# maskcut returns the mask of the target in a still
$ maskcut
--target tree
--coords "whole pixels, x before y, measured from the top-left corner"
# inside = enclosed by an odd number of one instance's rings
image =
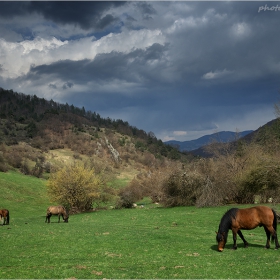
[[[83,211],[90,210],[94,201],[99,199],[101,194],[103,185],[103,181],[101,177],[95,173],[94,169],[91,169],[80,163],[75,164],[66,166],[60,170],[54,173],[52,173],[50,178],[47,183],[48,192],[51,199],[69,208],[73,211],[77,211],[79,212]]]
[[[197,198],[200,197],[202,189],[205,184],[205,181],[202,175],[195,171],[189,172],[184,171],[186,170],[175,170],[163,183],[162,187],[163,197],[162,201],[163,205],[169,207],[180,206],[184,206],[195,205]]]

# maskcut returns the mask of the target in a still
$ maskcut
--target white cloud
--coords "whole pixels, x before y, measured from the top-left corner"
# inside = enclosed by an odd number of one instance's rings
[[[172,33],[183,30],[197,28],[203,26],[205,26],[211,22],[219,22],[223,21],[227,18],[227,14],[221,14],[217,13],[215,9],[211,8],[206,11],[201,17],[197,17],[191,16],[180,18],[175,20],[171,26],[167,29],[167,33]]]
[[[187,131],[164,131],[166,130],[162,131],[156,135],[165,142],[167,141],[174,140],[178,140],[180,141],[181,139],[185,139],[185,136],[188,134]]]
[[[244,22],[239,22],[241,23],[235,23],[231,28],[231,34],[235,36],[235,38],[241,39],[246,37],[251,33],[251,29],[249,25],[248,24]]]
[[[160,139],[162,139],[163,142],[171,141],[172,140],[176,140],[174,137],[170,136],[162,135],[160,134],[156,136]]]
[[[202,136],[212,134],[218,132],[217,128],[215,129],[211,129],[197,130],[193,130],[183,131],[186,132],[182,134],[178,134],[174,133],[177,131],[169,131],[169,132],[164,130],[157,133],[156,136],[164,142],[173,140],[180,141],[188,141],[202,137]]]
[[[28,54],[33,51],[45,52],[46,53],[50,50],[56,49],[68,43],[68,41],[63,42],[55,38],[54,37],[49,40],[38,37],[31,41],[32,40],[29,41],[27,40],[20,43],[13,43],[12,42],[11,47],[18,45],[23,47],[23,51],[22,53],[23,55]]]
[[[182,136],[187,135],[187,131],[175,131],[172,133],[176,136]]]
[[[200,25],[208,23],[207,22],[207,18],[203,17],[204,18],[194,18],[193,16],[189,16],[191,17],[176,19],[174,22],[167,30],[167,33],[173,33],[181,30],[185,30],[187,28],[194,28]]]
[[[209,80],[214,79],[222,78],[233,73],[233,71],[230,71],[226,69],[225,69],[221,71],[219,70],[217,70],[213,72],[214,71],[211,71],[203,75],[202,78],[203,79]]]
[[[51,52],[56,50],[69,42],[63,42],[54,38],[48,40],[37,37],[33,40],[27,40],[17,43],[12,42],[8,42],[3,39],[0,39],[1,58],[2,66],[4,71],[1,73],[2,77],[7,78],[15,78],[23,74],[27,73],[31,66],[38,62],[41,64],[45,63],[49,63],[53,61],[53,57]]]
[[[8,42],[3,39],[0,39],[1,59],[2,70],[1,74],[3,78],[15,78],[27,73],[32,65],[50,64],[59,60],[71,60],[94,59],[97,54],[102,53],[109,53],[113,51],[118,52],[127,52],[137,48],[145,48],[155,43],[163,44],[165,39],[160,30],[147,30],[130,31],[126,31],[118,34],[110,34],[98,40],[94,37],[88,37],[77,40],[66,41],[62,41],[55,38],[45,39],[37,37],[33,40],[26,40],[18,43]]]
[[[137,48],[142,49],[150,46],[155,43],[164,44],[165,40],[166,40],[162,33],[159,29],[153,30],[141,29],[143,30],[137,30],[129,31],[125,30],[121,33],[117,34],[110,33],[110,34],[101,38],[100,40],[96,41],[92,48],[92,49],[96,49],[97,53],[108,53],[112,51],[121,52],[128,52],[132,50]]]

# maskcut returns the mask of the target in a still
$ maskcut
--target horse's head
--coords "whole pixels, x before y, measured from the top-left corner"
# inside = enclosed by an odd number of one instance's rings
[[[62,216],[64,221],[64,222],[68,223],[68,221],[69,215],[67,213]]]
[[[220,232],[216,232],[216,239],[218,243],[218,251],[221,252],[224,250],[225,245],[227,241],[227,236],[226,232],[222,232],[218,231]]]

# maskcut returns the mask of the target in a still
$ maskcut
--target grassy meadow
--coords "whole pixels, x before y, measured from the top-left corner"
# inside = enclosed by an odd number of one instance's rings
[[[0,238],[1,242],[0,259],[0,279],[7,279],[45,279],[49,278],[80,279],[108,278],[121,279],[181,279],[192,278],[225,279],[280,278],[280,250],[274,250],[274,243],[269,250],[264,249],[266,236],[262,227],[243,233],[250,244],[248,249],[243,248],[242,240],[238,239],[238,250],[234,251],[230,249],[232,245],[232,233],[229,234],[229,241],[223,253],[218,252],[215,235],[220,219],[229,206],[210,208],[181,207],[171,208],[163,208],[157,205],[145,203],[144,208],[116,210],[106,210],[69,216],[69,223],[57,223],[57,217],[52,217],[50,224],[45,223],[45,213],[47,207],[50,203],[46,194],[45,181],[13,172],[0,173],[0,208],[6,208],[10,210],[11,218],[9,226],[0,226]],[[275,206],[276,210],[280,210],[279,206]]]

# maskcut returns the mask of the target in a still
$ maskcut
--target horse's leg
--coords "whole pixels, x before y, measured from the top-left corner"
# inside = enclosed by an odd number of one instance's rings
[[[275,241],[275,249],[276,249],[280,248],[280,246],[278,240],[277,233],[273,227],[268,228],[264,227],[266,232],[267,238],[266,248],[270,248],[270,234],[272,235]]]
[[[50,222],[50,217],[53,215],[50,213],[48,213],[46,217],[46,221],[44,222],[48,221],[49,224]]]
[[[58,214],[58,223],[60,223],[60,214]]]
[[[241,238],[244,243],[244,247],[247,248],[248,247],[248,243],[245,239],[241,231],[242,230],[238,230],[238,232],[237,232],[240,238]]]
[[[280,246],[278,240],[277,233],[276,230],[274,235],[275,241],[275,249],[276,249],[280,248]]]
[[[280,248],[279,241],[278,243],[278,238],[276,230],[274,228],[274,233],[275,245],[275,249],[276,249]]]
[[[6,217],[6,225],[9,225],[9,212]]]
[[[265,248],[269,249],[270,247],[270,240],[271,232],[265,225],[264,227],[266,233],[267,239],[267,240]],[[274,230],[272,227],[273,232],[272,230],[272,236],[274,231]]]
[[[237,233],[236,229],[232,229],[233,237],[233,243],[234,241],[233,248],[232,249],[236,250],[237,248],[237,243],[236,245],[237,237]]]

